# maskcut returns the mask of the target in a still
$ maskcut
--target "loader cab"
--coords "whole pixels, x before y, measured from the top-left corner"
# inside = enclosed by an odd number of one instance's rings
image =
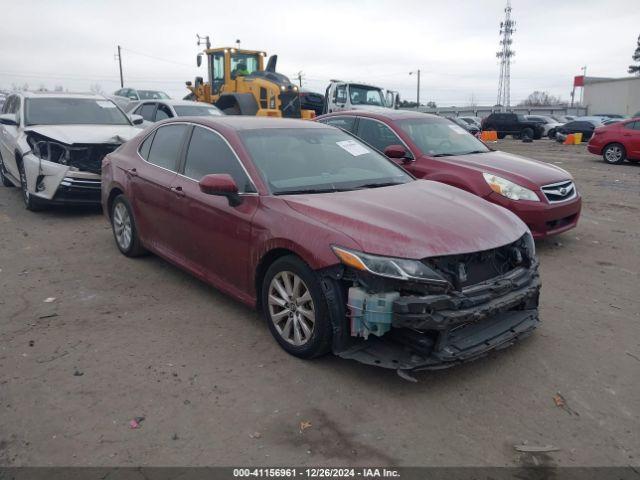
[[[265,53],[257,51],[240,50],[233,48],[220,48],[216,49],[210,49],[206,51],[209,64],[209,77],[211,88],[211,94],[216,95],[230,88],[222,88],[227,83],[236,80],[240,77],[245,77],[264,70],[264,61]]]

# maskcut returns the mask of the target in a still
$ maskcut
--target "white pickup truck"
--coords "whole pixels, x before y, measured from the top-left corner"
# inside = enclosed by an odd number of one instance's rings
[[[383,108],[396,108],[399,97],[396,92],[388,91],[376,86],[355,82],[346,82],[338,80],[332,80],[326,90],[323,113],[329,113],[346,110],[353,110],[357,109],[366,110],[373,110]],[[391,105],[386,102],[391,101]]]

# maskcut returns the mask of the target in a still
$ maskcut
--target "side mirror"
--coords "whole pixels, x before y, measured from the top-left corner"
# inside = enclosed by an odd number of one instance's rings
[[[144,118],[140,115],[135,114],[131,114],[130,117],[131,120],[134,125],[139,125],[143,124]]]
[[[200,67],[202,63],[202,55],[201,53],[197,55],[196,64],[197,62],[197,67]]]
[[[234,207],[240,204],[242,200],[238,193],[238,188],[233,178],[227,174],[210,174],[204,176],[199,182],[200,190],[204,193],[210,195],[223,196],[227,197],[230,206]]]
[[[406,161],[412,161],[412,156],[407,151],[403,145],[394,144],[388,146],[384,149],[384,153],[388,158],[395,159],[402,159]]]
[[[4,114],[0,115],[0,124],[7,125],[17,126],[17,121],[16,114],[10,113],[6,113],[8,114]]]

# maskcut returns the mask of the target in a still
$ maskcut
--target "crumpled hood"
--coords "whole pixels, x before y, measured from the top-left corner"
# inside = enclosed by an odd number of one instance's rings
[[[351,237],[365,253],[416,259],[434,256],[467,253],[495,248],[515,241],[528,230],[525,224],[509,211],[462,190],[437,182],[418,180],[402,185],[354,191],[323,194],[281,196],[291,208],[303,214]]]
[[[446,157],[446,161],[453,162],[483,172],[492,173],[531,189],[538,190],[542,186],[566,180],[572,179],[571,175],[563,169],[554,165],[524,157],[500,151],[492,151],[485,153]]]
[[[25,132],[34,132],[67,145],[80,144],[119,144],[124,143],[140,133],[140,129],[130,125],[48,125],[44,126],[33,126],[25,128]]]

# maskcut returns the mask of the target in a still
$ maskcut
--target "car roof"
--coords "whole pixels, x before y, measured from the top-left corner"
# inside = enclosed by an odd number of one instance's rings
[[[376,119],[380,119],[397,120],[428,117],[433,118],[445,118],[436,115],[414,111],[404,110],[398,110],[381,108],[377,110],[347,110],[323,115],[317,118],[328,118],[333,116],[346,115],[355,115],[363,117],[368,117]]]
[[[322,128],[326,129],[334,127],[307,120],[269,117],[262,117],[235,115],[229,115],[225,116],[201,117],[180,117],[180,120],[170,119],[173,121],[186,121],[212,127],[223,127],[234,131],[246,130],[287,128],[286,129]]]
[[[173,106],[190,106],[194,105],[203,106],[214,108],[219,108],[211,104],[204,102],[200,102],[187,100],[175,99],[147,99],[143,100],[139,100],[134,102],[131,102],[137,105],[136,106],[144,103],[155,102],[161,102]]]
[[[82,93],[60,92],[36,92],[24,91],[22,92],[16,92],[22,95],[26,98],[69,98],[105,100],[110,100],[102,95],[91,93]]]

